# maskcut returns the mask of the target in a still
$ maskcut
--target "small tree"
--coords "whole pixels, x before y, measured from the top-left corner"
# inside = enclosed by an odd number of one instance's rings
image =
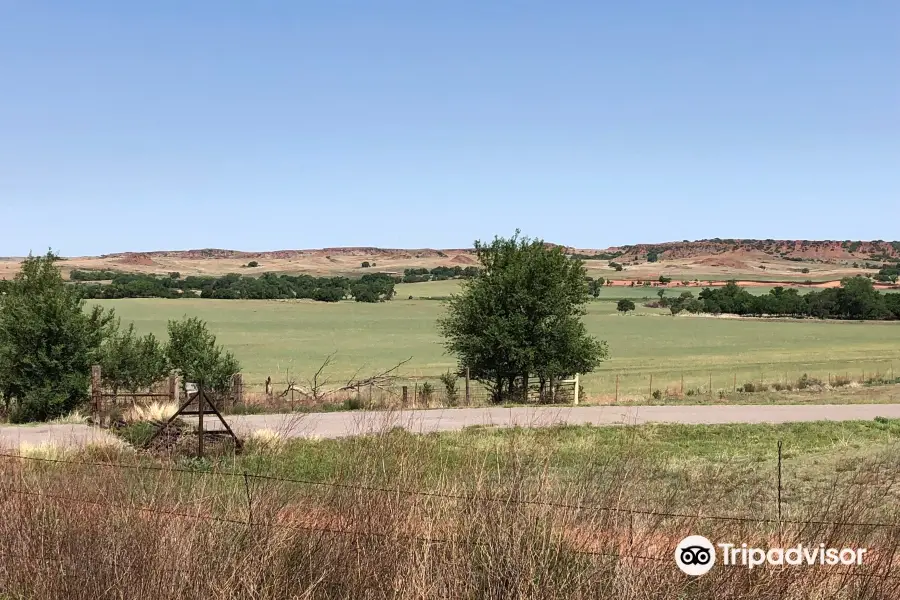
[[[18,422],[47,420],[69,413],[88,399],[91,365],[97,361],[101,346],[113,318],[112,312],[96,306],[87,312],[76,287],[66,285],[55,263],[59,258],[49,250],[45,256],[26,258],[14,280],[5,286],[5,293],[0,296],[0,391],[11,419]]]
[[[368,268],[370,267],[370,263],[367,261],[363,261],[361,264],[361,268]]]
[[[656,250],[652,250],[648,252],[647,257],[647,261],[651,263],[654,263],[658,261],[658,254]]]
[[[445,388],[446,396],[448,404],[452,406],[456,405],[458,398],[458,393],[457,386],[458,378],[457,374],[448,370],[448,371],[440,375],[439,378]]]
[[[169,371],[165,350],[152,333],[139,338],[135,333],[133,324],[129,324],[127,329],[121,330],[117,320],[101,350],[100,362],[103,381],[115,391],[121,388],[133,393],[139,389],[146,388],[165,377]]]
[[[627,299],[623,299],[618,301],[617,306],[617,310],[623,314],[627,314],[628,311],[635,311],[635,305],[633,301]]]
[[[232,376],[240,371],[240,365],[231,352],[225,350],[216,343],[216,337],[208,331],[205,322],[193,316],[180,321],[170,320],[168,324],[169,341],[165,351],[170,367],[182,377],[182,384],[189,382],[201,384],[207,389],[219,393],[223,393],[230,389]]]

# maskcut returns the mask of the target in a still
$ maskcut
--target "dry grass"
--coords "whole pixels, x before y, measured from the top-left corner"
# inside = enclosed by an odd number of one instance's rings
[[[145,404],[134,404],[126,409],[123,416],[126,422],[151,422],[164,421],[170,418],[178,409],[177,403],[171,402],[161,402],[156,401]]]
[[[681,480],[666,494],[647,494],[660,465],[628,444],[595,453],[582,469],[559,476],[557,457],[509,436],[490,463],[477,454],[466,455],[450,476],[422,455],[426,438],[386,431],[363,442],[348,440],[342,447],[346,467],[323,486],[221,474],[206,467],[185,472],[68,465],[13,459],[0,460],[4,493],[0,495],[0,589],[8,598],[78,599],[185,598],[531,598],[543,600],[593,598],[898,598],[900,579],[891,579],[900,532],[893,528],[826,524],[819,521],[897,523],[900,516],[892,491],[900,481],[900,453],[881,454],[837,473],[833,480],[810,492],[813,497],[784,524],[750,520],[709,519],[713,514],[738,515],[759,491],[754,483],[735,481],[728,469],[685,464]],[[672,561],[673,545],[692,532],[714,540],[791,545],[797,542],[871,548],[871,563],[855,573],[827,567],[747,570],[719,567],[697,580],[679,574]],[[88,462],[108,461],[157,466],[138,455],[92,449],[68,458]],[[260,455],[216,466],[231,472],[285,458]],[[676,516],[684,503],[677,493],[700,494],[693,516]],[[259,440],[278,437],[259,431]],[[427,487],[427,494],[406,492]]]

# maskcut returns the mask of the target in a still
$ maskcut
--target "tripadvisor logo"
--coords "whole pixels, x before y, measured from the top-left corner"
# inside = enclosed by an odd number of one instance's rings
[[[719,543],[715,545],[703,536],[692,535],[682,539],[675,550],[675,561],[680,570],[688,575],[697,576],[706,574],[716,564],[716,547],[721,553],[721,563],[725,566],[739,566],[751,569],[765,565],[782,566],[847,565],[862,565],[867,549],[837,548],[826,548],[825,543],[814,546],[805,546],[801,544],[788,548],[773,548],[767,549],[748,547],[748,544]]]
[[[675,552],[675,561],[680,570],[688,575],[697,576],[706,574],[715,564],[716,556],[714,545],[706,538],[698,535],[693,535],[685,538],[677,545]]]

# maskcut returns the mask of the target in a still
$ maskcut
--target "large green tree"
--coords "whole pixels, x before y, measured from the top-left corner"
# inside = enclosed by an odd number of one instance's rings
[[[461,293],[448,300],[446,315],[437,322],[447,350],[456,355],[461,368],[468,368],[472,377],[485,383],[491,391],[494,402],[517,397],[515,392],[533,376],[537,376],[542,388],[547,380],[593,370],[608,354],[607,344],[588,335],[581,318],[590,295],[584,267],[580,260],[567,257],[562,248],[549,246],[542,241],[521,237],[517,231],[510,239],[496,237],[491,243],[475,242],[475,252],[482,267],[476,276],[463,282]]]
[[[64,282],[56,265],[57,256],[50,251],[43,257],[30,256],[23,261],[20,271],[0,296],[0,392],[11,419],[15,421],[45,420],[66,414],[88,399],[91,365],[98,360],[102,343],[113,319],[112,313],[95,306],[89,311],[85,311],[84,303],[74,287]]]

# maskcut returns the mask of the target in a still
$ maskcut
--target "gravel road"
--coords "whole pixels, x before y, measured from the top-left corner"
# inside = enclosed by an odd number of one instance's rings
[[[707,424],[747,423],[778,423],[829,420],[836,421],[873,419],[878,416],[900,419],[900,404],[850,404],[846,405],[764,405],[646,406],[474,408],[385,412],[342,412],[283,415],[262,415],[228,416],[229,425],[241,436],[258,429],[271,429],[287,437],[335,438],[376,432],[398,426],[417,433],[459,430],[470,426],[521,427],[540,427],[563,423],[570,424],[614,425],[652,423]],[[61,446],[83,445],[104,439],[109,433],[84,425],[65,425],[43,424],[36,426],[0,426],[0,447],[17,447],[23,444],[35,445],[50,443]]]

